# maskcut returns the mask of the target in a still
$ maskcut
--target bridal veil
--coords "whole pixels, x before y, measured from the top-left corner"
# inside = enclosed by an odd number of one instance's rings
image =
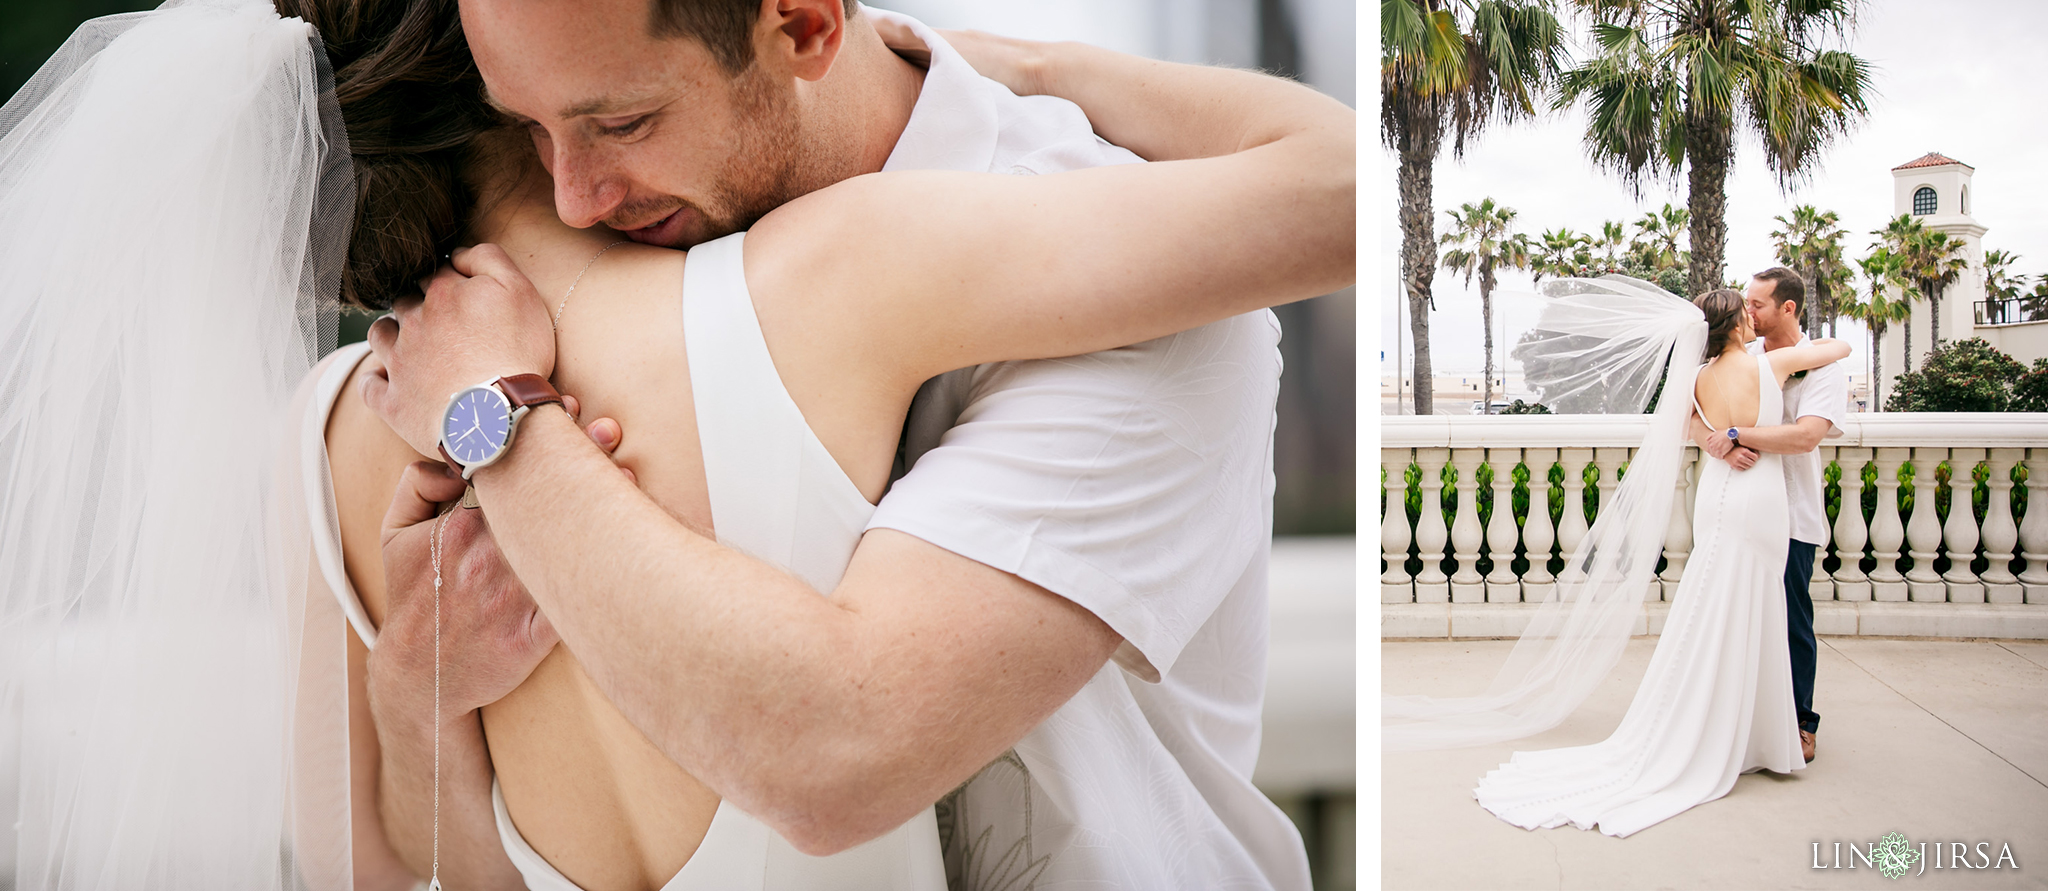
[[[1579,706],[1617,662],[1654,580],[1687,437],[1693,387],[1706,341],[1706,323],[1698,307],[1646,282],[1618,275],[1595,279],[1562,279],[1544,283],[1538,321],[1514,350],[1529,385],[1544,404],[1561,413],[1639,414],[1654,403],[1648,431],[1586,536],[1568,556],[1552,596],[1537,607],[1506,662],[1484,693],[1472,697],[1383,696],[1383,747],[1392,751],[1470,746],[1530,736],[1555,726]],[[1530,509],[1547,509],[1546,486],[1535,475]]]
[[[304,530],[287,524],[302,496],[282,457],[292,446],[285,409],[297,383],[334,341],[338,281],[353,200],[349,155],[319,38],[308,25],[251,0],[174,0],[155,11],[99,18],[83,25],[0,111],[0,826],[0,864],[16,889],[345,888],[349,884],[344,633],[336,614],[302,598],[309,566]]]

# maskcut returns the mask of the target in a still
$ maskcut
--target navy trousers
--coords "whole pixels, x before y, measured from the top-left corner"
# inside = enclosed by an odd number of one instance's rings
[[[1813,627],[1813,610],[1810,595],[1810,582],[1817,548],[1815,544],[1792,540],[1789,544],[1784,581],[1788,639],[1797,719],[1801,730],[1816,733],[1820,716],[1811,708],[1816,666],[1817,645]]]

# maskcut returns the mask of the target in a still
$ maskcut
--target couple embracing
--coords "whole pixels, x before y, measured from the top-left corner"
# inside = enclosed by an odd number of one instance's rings
[[[1482,806],[1508,823],[1529,829],[1569,825],[1622,838],[1730,792],[1741,774],[1759,770],[1788,774],[1814,760],[1819,716],[1813,709],[1815,647],[1809,586],[1817,551],[1828,539],[1818,443],[1838,434],[1848,404],[1839,362],[1850,350],[1842,341],[1807,338],[1798,326],[1805,291],[1797,274],[1780,266],[1755,275],[1742,292],[1721,288],[1686,302],[1643,282],[1619,276],[1548,283],[1540,319],[1516,351],[1547,402],[1636,414],[1656,399],[1647,435],[1583,541],[1568,557],[1555,596],[1541,604],[1487,693],[1474,697],[1386,696],[1385,743],[1394,750],[1474,745],[1522,738],[1555,727],[1581,703],[1620,658],[1654,578],[1688,437],[1707,453],[1694,488],[1694,545],[1642,680],[1619,725],[1607,739],[1588,745],[1516,753],[1481,779],[1472,793]]]
[[[93,779],[152,741],[90,725],[85,744],[34,753],[50,782],[23,799],[31,888],[93,876],[159,876],[220,886],[634,888],[1307,887],[1307,862],[1292,824],[1251,785],[1263,688],[1277,326],[1265,307],[1346,287],[1353,278],[1355,114],[1277,78],[929,28],[846,0],[277,0],[196,0],[85,29],[1,115],[0,200],[56,202],[21,183],[69,179],[90,203],[156,214],[162,238],[95,254],[86,239],[34,239],[8,256],[31,269],[8,334],[59,339],[65,349],[6,359],[12,379],[56,382],[0,407],[11,466],[5,497],[16,508],[54,504],[51,466],[92,495],[37,535],[34,583],[77,614],[127,628],[176,619],[181,645],[65,661],[80,627],[43,601],[5,600],[20,635],[64,670],[9,679],[10,692],[149,686],[182,715],[207,754]],[[84,843],[64,823],[142,791],[162,801],[120,837]],[[320,355],[340,300],[384,310],[365,344]],[[163,410],[165,397],[228,393],[228,415]],[[30,732],[74,726],[32,710]],[[63,440],[100,442],[81,466]]]

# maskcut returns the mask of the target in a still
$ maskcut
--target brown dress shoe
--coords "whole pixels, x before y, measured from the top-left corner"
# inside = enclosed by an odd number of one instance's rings
[[[1808,764],[1815,759],[1816,739],[1815,734],[1809,731],[1801,730],[1799,734],[1804,759]]]

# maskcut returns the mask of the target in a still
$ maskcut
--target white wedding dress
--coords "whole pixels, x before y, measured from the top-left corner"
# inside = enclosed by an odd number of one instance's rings
[[[762,336],[742,270],[743,232],[692,248],[683,272],[684,336],[708,492],[718,541],[793,573],[821,592],[836,586],[874,509],[813,433],[780,380]],[[698,849],[662,891],[759,891],[763,889],[830,889],[834,891],[945,891],[945,878],[935,813],[931,807],[885,835],[832,856],[805,855],[757,819],[722,800]],[[374,646],[376,635],[344,572],[321,429],[344,382],[369,349],[360,343],[337,351],[304,394],[302,472],[320,570],[313,584],[330,590],[364,641]],[[581,891],[523,839],[494,783],[493,798],[500,839],[530,890]]]
[[[1483,777],[1473,794],[1482,806],[1509,823],[1532,829],[1570,825],[1624,837],[1729,792],[1740,774],[1760,769],[1783,773],[1804,768],[1791,685],[1783,584],[1790,521],[1781,458],[1765,453],[1749,471],[1735,472],[1722,460],[1705,460],[1697,488],[1695,545],[1643,680],[1623,719],[1609,738],[1591,745],[1514,753],[1511,760]],[[1782,413],[1782,395],[1766,357],[1759,355],[1759,415],[1773,420]]]

